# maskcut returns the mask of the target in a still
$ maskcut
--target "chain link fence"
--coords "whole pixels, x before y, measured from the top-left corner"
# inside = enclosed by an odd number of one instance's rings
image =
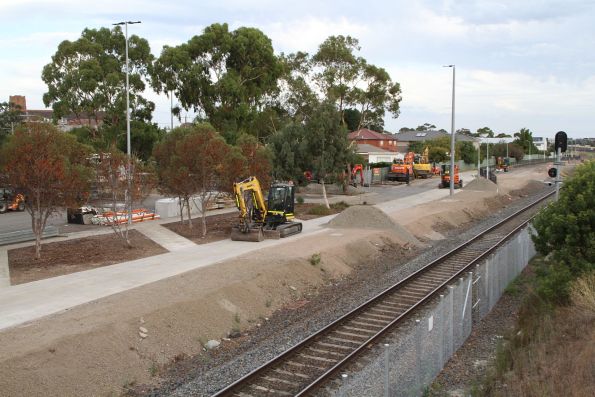
[[[329,394],[348,397],[373,396],[421,396],[456,350],[462,345],[471,333],[474,323],[484,318],[496,304],[506,287],[523,269],[536,253],[528,231],[524,229],[481,263],[446,288],[441,295],[431,302],[414,317],[406,320],[404,325],[397,331],[386,337],[382,343],[374,346],[362,358],[355,369],[351,368],[338,379]]]

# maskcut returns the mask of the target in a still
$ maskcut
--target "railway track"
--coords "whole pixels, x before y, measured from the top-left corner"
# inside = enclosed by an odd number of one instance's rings
[[[316,390],[354,360],[364,349],[395,328],[406,317],[441,291],[450,283],[481,260],[528,223],[540,208],[540,204],[554,193],[550,192],[538,198],[530,204],[415,272],[309,337],[290,349],[218,392],[213,397],[233,396],[238,397],[282,396],[301,396],[314,395]]]

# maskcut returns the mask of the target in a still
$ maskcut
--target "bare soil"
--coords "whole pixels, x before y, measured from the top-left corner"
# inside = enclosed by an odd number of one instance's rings
[[[238,212],[231,212],[217,215],[207,215],[206,220],[207,232],[206,236],[202,237],[202,218],[200,217],[192,219],[192,227],[189,227],[186,220],[183,224],[180,221],[161,225],[180,235],[192,241],[197,244],[204,244],[216,241],[224,240],[230,238],[232,226],[237,223],[238,217]]]
[[[197,244],[203,244],[228,239],[230,238],[232,226],[236,224],[238,220],[238,212],[234,211],[229,213],[207,216],[206,224],[207,226],[207,235],[202,237],[202,218],[193,218],[193,228],[189,227],[186,221],[182,224],[180,221],[164,224],[163,226]],[[319,204],[305,203],[295,205],[295,216],[301,220],[307,220],[338,213],[343,209],[339,206],[332,206],[328,212],[323,214],[315,214],[311,213],[312,209],[321,207]]]
[[[332,204],[330,209],[323,208],[325,204],[303,203],[301,204],[295,204],[295,215],[298,219],[303,220],[308,220],[318,218],[324,216],[340,213],[346,207],[338,204]],[[319,211],[322,210],[322,212]]]
[[[10,329],[0,332],[0,390],[7,395],[47,396],[52,395],[118,395],[138,384],[156,385],[168,371],[173,371],[173,376],[166,379],[176,382],[200,363],[208,368],[217,356],[230,357],[266,337],[256,332],[265,321],[276,326],[266,328],[282,331],[290,322],[301,321],[305,323],[316,310],[327,310],[335,300],[343,299],[351,285],[370,283],[414,254],[414,250],[395,229],[328,229],[311,236],[294,236],[282,245],[261,249],[239,257],[127,291]],[[513,192],[509,198],[506,192],[522,188],[531,180],[541,176],[540,170],[534,173],[527,172],[511,173],[499,185],[499,198],[494,191],[462,192],[453,199],[446,199],[389,214],[391,218],[418,238],[424,240],[441,238],[434,228],[439,224],[451,230],[488,214],[497,206],[501,207],[514,199]],[[209,340],[227,338],[235,330],[241,331],[241,337],[223,341],[218,350],[205,353],[202,346]],[[148,338],[139,338],[139,326],[148,329]],[[315,256],[321,259],[317,265],[312,260]]]
[[[9,266],[12,285],[20,284],[95,268],[166,253],[167,250],[135,230],[129,230],[132,247],[128,249],[121,239],[113,234],[108,234],[58,242],[42,244],[41,256],[40,260],[35,259],[35,246],[13,249],[8,251]]]

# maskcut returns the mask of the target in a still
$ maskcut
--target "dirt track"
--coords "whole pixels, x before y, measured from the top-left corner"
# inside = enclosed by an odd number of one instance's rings
[[[115,295],[0,333],[0,390],[7,395],[120,395],[125,387],[135,383],[150,383],[160,366],[171,362],[184,355],[198,354],[207,340],[224,338],[233,328],[246,329],[272,315],[274,311],[298,303],[330,282],[337,282],[363,262],[380,255],[388,247],[406,242],[397,229],[330,229],[315,237],[288,242],[276,248],[259,250],[251,254]],[[439,240],[442,231],[479,219],[512,200],[506,193],[524,187],[532,180],[543,180],[544,166],[533,169],[521,169],[499,176],[500,188],[498,193],[488,186],[476,186],[440,203],[428,203],[400,213],[389,214],[391,218],[422,241]],[[139,326],[147,329],[148,337],[144,339],[139,336]],[[313,266],[311,260],[315,254],[320,255],[321,263]]]

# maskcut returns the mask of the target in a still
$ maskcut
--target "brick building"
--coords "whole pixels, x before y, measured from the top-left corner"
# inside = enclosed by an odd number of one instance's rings
[[[11,95],[9,98],[9,104],[13,107],[17,108],[22,112],[22,116],[25,121],[32,122],[53,122],[53,110],[49,109],[44,109],[36,110],[27,108],[26,97],[19,95]],[[98,112],[97,117],[83,113],[78,115],[72,114],[68,115],[57,120],[57,124],[60,129],[67,131],[77,127],[88,126],[95,129],[103,123],[104,112]]]

